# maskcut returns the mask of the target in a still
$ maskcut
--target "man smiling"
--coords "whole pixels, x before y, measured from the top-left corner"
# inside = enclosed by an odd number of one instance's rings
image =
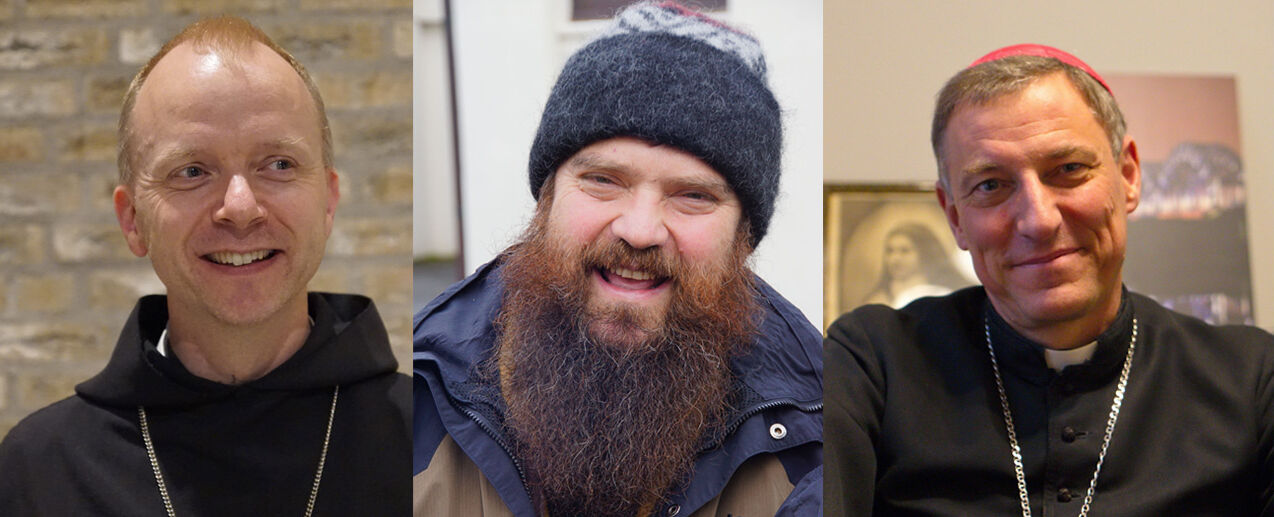
[[[406,514],[409,495],[403,454],[408,450],[406,377],[397,373],[383,325],[371,300],[361,296],[306,293],[306,286],[320,264],[340,193],[323,102],[303,66],[247,21],[229,17],[197,21],[164,46],[135,78],[127,94],[120,120],[119,185],[113,193],[118,222],[132,253],[148,256],[168,295],[143,297],[133,312],[104,371],[76,388],[76,395],[36,413],[15,428],[0,447],[0,513],[7,515],[167,515]]]
[[[940,172],[936,191],[958,245],[970,251],[981,286],[914,302],[899,311],[871,305],[842,316],[829,330],[824,350],[834,376],[828,383],[828,515],[1271,515],[1274,511],[1274,338],[1251,327],[1218,327],[1169,311],[1150,299],[1127,291],[1121,283],[1128,217],[1140,200],[1141,170],[1136,147],[1109,88],[1097,73],[1073,56],[1048,46],[1019,45],[992,52],[952,78],[939,94],[931,137]]]
[[[767,231],[778,188],[781,137],[780,110],[767,84],[757,41],[674,3],[646,3],[624,10],[610,30],[570,57],[548,101],[530,155],[530,187],[538,202],[534,218],[518,243],[434,300],[417,315],[415,335],[415,494],[417,515],[772,515],[782,506],[798,515],[817,515],[821,489],[821,362],[816,329],[790,304],[748,270],[748,256]]]

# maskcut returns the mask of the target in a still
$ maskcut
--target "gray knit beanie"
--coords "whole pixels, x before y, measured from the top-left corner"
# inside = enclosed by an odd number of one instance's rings
[[[569,157],[593,142],[626,135],[656,144],[672,146],[696,156],[724,177],[741,201],[743,216],[749,219],[754,246],[766,235],[779,185],[782,133],[779,106],[767,85],[764,59],[756,39],[672,2],[647,2],[628,7],[617,16],[614,26],[569,58],[548,100],[529,157],[530,190],[537,200],[542,185]]]

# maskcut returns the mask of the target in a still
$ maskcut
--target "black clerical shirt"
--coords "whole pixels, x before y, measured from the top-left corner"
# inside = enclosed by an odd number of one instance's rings
[[[1116,320],[1098,339],[1097,349],[1089,362],[1056,372],[1046,366],[1042,347],[1013,331],[991,307],[981,286],[943,297],[922,299],[899,311],[880,306],[863,307],[839,318],[828,331],[826,354],[825,487],[827,515],[1021,515],[1014,465],[982,325],[988,321],[1020,442],[1033,515],[1077,515],[1096,465],[1115,389],[1136,318],[1139,332],[1127,390],[1096,489],[1090,515],[1274,515],[1274,336],[1252,327],[1218,327],[1169,311],[1148,298],[1126,292]]]

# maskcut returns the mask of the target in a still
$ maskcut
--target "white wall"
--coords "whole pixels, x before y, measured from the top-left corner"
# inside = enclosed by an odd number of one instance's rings
[[[960,2],[899,1],[893,2],[831,1],[825,8],[826,151],[825,172],[828,182],[891,182],[932,181],[937,175],[928,139],[934,97],[947,78],[986,52],[1008,44],[1031,42],[1052,45],[1077,55],[1101,73],[1152,73],[1234,75],[1237,80],[1242,150],[1246,170],[1249,239],[1257,323],[1268,329],[1274,327],[1274,235],[1264,230],[1274,216],[1274,94],[1274,1],[1165,2],[1154,0],[1074,0],[1066,2],[1016,2],[979,0]]]
[[[466,272],[470,272],[513,242],[531,216],[533,205],[527,178],[527,158],[544,103],[565,59],[605,22],[570,23],[567,0],[468,0],[452,2],[453,34],[457,64],[463,234]],[[822,0],[778,2],[763,0],[731,0],[723,19],[757,36],[765,50],[772,88],[785,112],[785,155],[780,197],[769,232],[755,254],[756,271],[804,312],[818,326],[821,316],[822,72]]]
[[[413,188],[413,256],[451,257],[457,254],[459,245],[458,228],[458,209],[456,204],[450,90],[447,74],[447,50],[442,0],[416,0],[413,4]]]

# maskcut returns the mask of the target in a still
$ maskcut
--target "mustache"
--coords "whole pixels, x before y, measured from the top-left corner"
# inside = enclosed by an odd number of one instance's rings
[[[607,270],[626,269],[649,273],[659,279],[674,279],[686,269],[682,260],[662,247],[654,247],[643,249],[637,249],[623,240],[615,240],[591,243],[583,251],[580,261],[586,271],[596,269]]]

